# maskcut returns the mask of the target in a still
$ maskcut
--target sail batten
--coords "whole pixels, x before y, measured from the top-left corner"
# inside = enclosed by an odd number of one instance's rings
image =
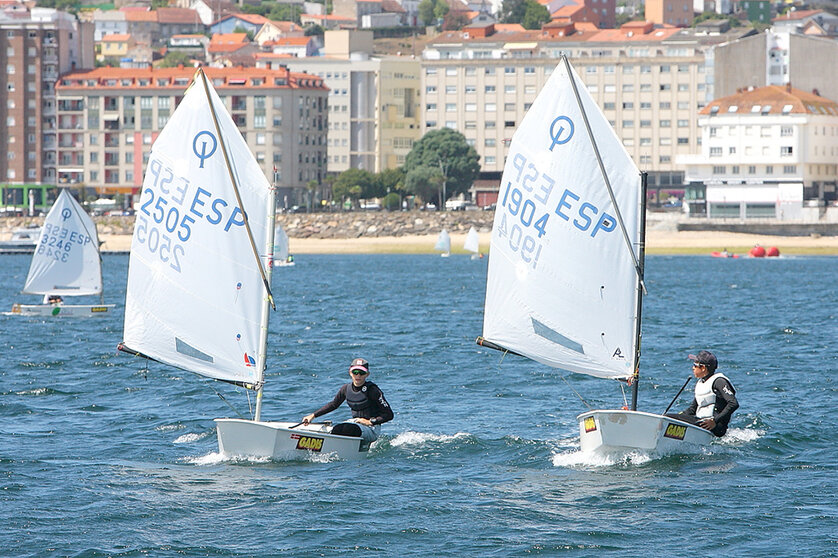
[[[204,87],[191,86],[153,145],[146,170],[131,249],[125,313],[124,344],[137,353],[166,364],[237,385],[253,386],[262,382],[259,366],[262,305],[267,295],[261,259],[269,253],[268,210],[271,186],[214,89],[206,80]],[[265,254],[253,255],[253,245],[263,247]],[[229,168],[226,155],[236,163],[235,169]]]
[[[95,225],[90,217],[73,197],[68,190],[62,189],[57,199],[45,218],[38,244],[33,255],[23,292],[29,294],[51,294],[65,296],[97,295],[102,293],[102,281],[98,234]]]
[[[566,370],[607,378],[629,378],[634,372],[637,341],[635,327],[640,301],[636,293],[640,247],[641,175],[608,122],[569,63],[559,63],[513,136],[501,183],[492,233],[484,318],[483,335],[497,345],[541,363]],[[620,220],[625,225],[625,236],[620,229]]]

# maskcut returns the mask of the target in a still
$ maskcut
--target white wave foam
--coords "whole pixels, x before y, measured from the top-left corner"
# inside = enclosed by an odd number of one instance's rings
[[[447,442],[462,438],[469,437],[470,433],[460,432],[453,435],[445,435],[408,431],[399,434],[389,443],[393,446],[410,446],[421,445],[428,442]]]
[[[206,455],[193,457],[184,458],[184,462],[200,466],[208,466],[215,465],[226,462],[230,462],[235,463],[239,462],[250,463],[267,463],[271,461],[270,458],[251,457],[227,456],[219,452],[213,452]]]
[[[562,453],[553,455],[552,461],[554,466],[561,467],[589,466],[598,467],[605,467],[619,464],[642,465],[652,460],[653,456],[644,452],[636,450],[633,451],[612,453],[586,452],[577,449],[577,451]]]
[[[45,395],[49,392],[49,388],[41,387],[43,388],[38,388],[30,390],[25,390],[14,393],[17,395],[24,396],[32,395],[37,396]]]
[[[198,433],[188,433],[177,437],[172,443],[178,444],[187,443],[193,443],[204,439],[213,434],[214,430],[206,432]]]
[[[732,428],[728,430],[725,436],[717,442],[723,445],[739,445],[743,443],[751,442],[760,438],[765,434],[765,430],[755,429]]]
[[[172,432],[185,429],[185,425],[179,424],[170,424],[168,425],[162,425],[155,428],[155,430],[162,432]]]

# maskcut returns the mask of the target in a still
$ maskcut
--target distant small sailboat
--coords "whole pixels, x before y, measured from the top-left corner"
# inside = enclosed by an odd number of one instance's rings
[[[38,305],[14,304],[11,313],[26,316],[40,316],[85,317],[105,315],[116,305],[110,304],[87,305],[79,304],[63,304],[63,296],[102,295],[103,287],[98,235],[94,222],[67,189],[63,189],[45,219],[37,246],[34,252],[23,291],[27,294],[44,295],[44,303]]]
[[[707,430],[661,414],[637,411],[645,234],[645,179],[564,55],[513,136],[503,174],[493,226],[482,336],[477,341],[483,346],[523,356],[555,368],[629,383],[632,387],[631,408],[591,410],[578,415],[582,451],[677,450],[688,445],[708,444],[714,436]]]
[[[253,418],[215,418],[219,452],[225,455],[293,459],[318,454],[333,454],[348,460],[366,455],[370,444],[358,437],[333,434],[331,423],[266,422],[261,419],[264,373],[266,368],[269,313],[274,305],[270,288],[275,220],[275,189],[271,186],[223,103],[201,68],[154,144],[149,157],[130,253],[122,351],[255,391]],[[156,179],[165,172],[183,186],[179,190],[169,189],[164,181]]]
[[[289,238],[287,234],[280,223],[277,223],[274,238],[274,264],[281,267],[286,267],[295,266],[294,256],[289,254]]]
[[[482,257],[479,247],[479,236],[477,230],[473,227],[471,227],[467,234],[466,239],[464,245],[464,249],[468,252],[472,252],[471,259],[478,259]]]
[[[450,257],[451,241],[450,236],[447,230],[444,229],[439,233],[434,249],[442,252],[441,257]]]

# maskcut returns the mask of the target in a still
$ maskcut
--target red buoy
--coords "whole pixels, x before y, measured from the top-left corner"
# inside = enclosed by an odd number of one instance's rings
[[[751,249],[749,253],[750,256],[760,258],[765,256],[766,254],[766,249],[761,246],[757,245]]]
[[[777,257],[781,254],[780,253],[777,247],[771,247],[766,251],[766,256],[771,257]]]

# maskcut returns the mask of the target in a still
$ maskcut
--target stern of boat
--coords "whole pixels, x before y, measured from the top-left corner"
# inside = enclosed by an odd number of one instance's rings
[[[580,444],[582,452],[636,450],[669,452],[709,444],[714,437],[709,431],[679,420],[651,413],[623,410],[595,410],[580,414],[578,418],[580,429]]]
[[[331,423],[314,423],[307,425],[299,425],[289,422],[258,422],[242,419],[215,419],[220,453],[229,456],[248,456],[281,460],[290,460],[309,459],[314,454],[324,455],[333,454],[340,459],[357,459],[367,455],[370,445],[361,438],[331,434]]]

